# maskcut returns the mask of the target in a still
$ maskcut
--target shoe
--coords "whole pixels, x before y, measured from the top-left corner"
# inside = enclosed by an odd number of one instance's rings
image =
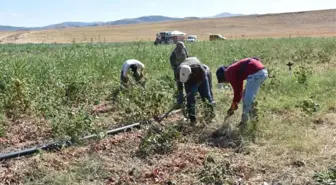
[[[174,105],[174,109],[177,110],[182,108],[183,106],[183,104],[177,103]]]
[[[192,118],[194,117],[190,118],[190,124],[191,126],[195,126],[196,124],[196,118]]]
[[[247,124],[246,122],[241,121],[238,126],[240,130],[244,130],[246,128]]]
[[[212,101],[211,103],[213,107],[216,107],[216,101]]]

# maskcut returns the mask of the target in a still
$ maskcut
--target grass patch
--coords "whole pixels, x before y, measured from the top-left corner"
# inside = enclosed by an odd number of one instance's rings
[[[45,167],[47,166],[36,164],[35,168],[31,168],[29,172],[29,176],[26,177],[25,184],[49,184],[53,185],[76,184],[103,184],[112,174],[108,170],[104,169],[104,165],[102,161],[98,157],[94,157],[81,158],[81,160],[75,163],[68,168],[59,171]]]
[[[331,168],[328,170],[323,172],[319,172],[315,174],[313,178],[318,182],[324,185],[327,185],[336,184],[336,167],[332,168]]]

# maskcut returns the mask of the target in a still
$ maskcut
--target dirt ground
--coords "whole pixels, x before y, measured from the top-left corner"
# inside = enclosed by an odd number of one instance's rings
[[[309,136],[315,144],[309,143],[306,147],[305,143],[297,143],[301,147],[287,146],[285,142],[280,145],[276,143],[277,138],[272,141],[260,139],[247,145],[237,143],[239,136],[235,135],[234,129],[238,116],[228,120],[232,127],[225,126],[221,123],[212,123],[204,127],[197,126],[188,131],[183,131],[183,139],[178,141],[173,152],[162,155],[152,155],[146,158],[142,158],[137,155],[141,141],[145,137],[147,129],[135,130],[111,136],[99,141],[92,140],[82,145],[71,147],[55,152],[45,152],[41,155],[17,158],[1,162],[0,169],[0,184],[45,184],[141,184],[201,184],[202,178],[212,178],[219,174],[230,179],[230,184],[261,184],[265,182],[272,184],[314,184],[312,177],[316,171],[325,171],[336,156],[335,144],[336,140],[329,139],[336,137],[336,113],[330,113],[316,119],[315,127],[305,128]],[[169,117],[164,123],[167,127],[171,124],[179,122],[182,117],[180,112]]]

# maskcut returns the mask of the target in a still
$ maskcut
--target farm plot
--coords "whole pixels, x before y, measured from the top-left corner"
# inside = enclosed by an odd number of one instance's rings
[[[238,113],[223,124],[225,113],[232,100],[232,91],[217,89],[215,75],[213,77],[214,97],[217,102],[215,120],[211,123],[206,122],[202,116],[204,111],[200,102],[197,111],[200,122],[194,129],[190,127],[181,114],[172,115],[165,121],[166,127],[159,134],[154,132],[152,127],[86,142],[53,153],[43,152],[37,155],[2,161],[0,167],[0,183],[5,184],[169,184],[209,184],[214,183],[231,184],[236,182],[258,184],[264,183],[302,184],[333,180],[336,155],[335,145],[336,131],[336,68],[336,38],[297,38],[295,39],[270,39],[240,40],[220,42],[203,42],[187,44],[190,55],[195,56],[210,67],[213,72],[221,65],[229,64],[238,59],[253,56],[259,56],[269,71],[269,77],[261,88],[257,98],[258,102],[257,112],[259,119],[257,123],[251,123],[247,131],[242,133],[235,129],[240,117]],[[100,44],[46,44],[0,45],[0,152],[4,153],[54,140],[69,138],[77,139],[88,134],[147,119],[167,111],[174,102],[175,84],[169,62],[169,56],[174,46],[154,46],[150,43],[136,43]],[[118,92],[120,69],[123,61],[134,57],[146,65],[146,82],[144,86],[136,86],[124,92]],[[295,63],[291,74],[288,69],[287,62]]]

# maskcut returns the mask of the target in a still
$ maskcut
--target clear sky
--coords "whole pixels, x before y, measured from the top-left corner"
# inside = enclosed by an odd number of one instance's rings
[[[132,18],[149,15],[159,15],[175,17],[197,16],[199,17],[212,16],[224,12],[250,14],[276,13],[285,12],[336,8],[336,0],[170,0],[166,1],[158,0],[0,0],[0,25],[23,26],[43,26],[68,21],[79,21],[83,22],[102,21],[111,21],[124,18]]]

